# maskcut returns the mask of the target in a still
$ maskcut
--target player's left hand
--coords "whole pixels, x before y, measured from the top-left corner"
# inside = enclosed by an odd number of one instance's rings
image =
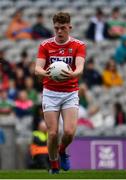
[[[73,72],[71,68],[69,71],[62,70],[61,75],[65,78],[63,79],[67,79],[65,80],[69,79],[73,78]]]

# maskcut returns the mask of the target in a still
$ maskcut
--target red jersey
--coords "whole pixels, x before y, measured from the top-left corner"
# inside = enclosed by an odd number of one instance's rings
[[[46,60],[46,64],[44,68],[45,69],[52,63],[56,61],[62,61],[66,63],[71,67],[73,71],[76,69],[75,62],[75,58],[79,56],[85,58],[86,54],[86,46],[83,42],[71,37],[69,37],[69,39],[66,43],[62,44],[60,44],[55,41],[55,37],[51,38],[42,42],[39,47],[37,58],[41,58]],[[44,88],[55,91],[66,92],[70,92],[78,90],[78,78],[73,78],[63,82],[57,82],[47,77],[45,77],[43,81],[43,84]]]

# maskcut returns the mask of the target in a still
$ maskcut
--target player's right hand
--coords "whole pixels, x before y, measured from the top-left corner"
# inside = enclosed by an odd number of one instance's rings
[[[51,79],[50,71],[50,67],[48,67],[45,72],[45,76],[50,77]]]

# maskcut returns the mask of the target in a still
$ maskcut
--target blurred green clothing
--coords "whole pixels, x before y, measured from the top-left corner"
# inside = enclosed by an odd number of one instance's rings
[[[87,102],[86,97],[82,96],[84,97],[79,97],[79,104],[85,108],[89,107],[88,106],[88,100]]]
[[[109,29],[113,31],[115,34],[114,38],[117,38],[121,36],[119,35],[118,34],[118,33],[122,35],[124,34],[125,28],[125,22],[119,19],[118,20],[116,19],[117,20],[112,19],[108,21]]]
[[[47,133],[44,133],[38,130],[36,130],[32,132],[33,140],[34,144],[35,143],[35,139],[38,139],[40,141],[38,142],[42,142],[42,145],[44,142],[46,144],[48,136]],[[36,144],[37,144],[37,143],[36,142]],[[41,143],[40,143],[40,144],[41,144]]]
[[[38,101],[38,95],[36,90],[32,89],[33,90],[29,90],[27,91],[28,95],[28,99],[32,100],[35,105]]]
[[[34,116],[36,110],[36,106],[38,103],[38,95],[36,90],[32,89],[31,90],[27,90],[28,98],[28,99],[32,100],[33,104],[32,110],[31,111]]]
[[[0,101],[0,109],[12,108],[13,107],[11,102],[8,100],[3,100],[5,101],[1,100]]]
[[[13,108],[13,107],[12,103],[8,100],[0,100],[0,114],[2,114],[6,115],[12,112]]]

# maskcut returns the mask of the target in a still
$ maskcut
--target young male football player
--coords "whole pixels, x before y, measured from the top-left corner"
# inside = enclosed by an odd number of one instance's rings
[[[69,155],[65,153],[68,145],[72,142],[76,128],[78,113],[79,98],[78,97],[78,79],[81,75],[83,71],[85,61],[86,51],[86,46],[83,42],[76,39],[70,36],[70,32],[72,28],[71,23],[70,17],[69,13],[59,12],[53,16],[53,22],[55,34],[55,37],[46,40],[41,43],[39,47],[38,54],[36,62],[35,73],[43,78],[43,85],[44,89],[43,90],[42,105],[44,113],[44,118],[47,125],[48,133],[48,148],[51,167],[51,173],[59,173],[59,169],[61,168],[66,171],[70,169]],[[49,65],[56,61],[63,61],[71,67],[71,71],[62,71],[62,76],[64,76],[65,80],[61,82],[57,82],[51,79],[49,71]],[[62,114],[63,122],[64,134],[60,146],[58,146],[58,121],[60,113]]]

